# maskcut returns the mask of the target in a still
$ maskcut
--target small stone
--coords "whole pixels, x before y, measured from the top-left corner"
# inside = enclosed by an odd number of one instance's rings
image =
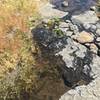
[[[87,31],[91,26],[90,24],[86,23],[84,23],[83,26]]]
[[[71,38],[76,40],[77,39],[77,35],[72,35]]]
[[[77,25],[69,24],[69,27],[71,31],[78,30],[78,29]]]
[[[91,32],[95,32],[97,28],[95,25],[91,25],[90,30]]]
[[[83,29],[83,25],[79,20],[71,19],[73,24],[78,26],[78,27],[80,30]]]
[[[61,28],[68,28],[69,27],[68,23],[64,22],[61,22],[59,26]]]
[[[49,19],[46,19],[46,18],[41,21],[46,24],[49,22]]]
[[[64,21],[67,23],[71,23],[71,21],[69,20]]]
[[[88,43],[93,42],[94,38],[93,35],[92,35],[89,33],[85,31],[83,31],[77,36],[76,40],[81,43]]]
[[[90,43],[86,43],[85,46],[90,47]]]
[[[98,47],[99,49],[100,47],[100,43],[97,43]],[[100,53],[100,50],[99,51]]]
[[[100,29],[100,22],[96,24],[97,29]]]
[[[72,23],[68,23],[69,25],[70,30],[73,30],[73,24]]]
[[[100,42],[100,37],[97,37],[96,41],[99,42]]]
[[[76,36],[79,32],[78,26],[74,31],[73,31]]]
[[[96,10],[95,6],[93,6],[89,9],[92,11],[95,11]]]
[[[67,31],[66,34],[66,36],[72,36],[73,34],[73,32],[71,31]]]
[[[90,49],[92,52],[97,54],[98,50],[98,47],[94,44],[90,44]]]
[[[100,36],[100,29],[97,29],[96,31],[96,35]]]
[[[66,33],[69,29],[70,28],[59,28],[65,35]]]
[[[65,1],[61,4],[62,6],[63,7],[68,7],[68,3],[69,2]]]

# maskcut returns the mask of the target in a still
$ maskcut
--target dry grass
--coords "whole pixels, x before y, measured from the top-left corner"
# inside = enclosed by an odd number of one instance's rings
[[[28,48],[30,44],[27,44],[26,41],[28,40],[24,40],[28,38],[24,36],[24,35],[29,33],[30,27],[30,20],[34,20],[34,19],[39,17],[38,14],[38,9],[42,4],[45,0],[0,0],[0,59],[1,57],[0,62],[0,67],[2,70],[1,69],[0,73],[6,73],[4,72],[8,70],[8,66],[10,68],[14,67],[17,63],[18,59],[19,61],[20,56],[23,56],[23,54],[20,54],[20,53],[23,47],[26,51],[27,49],[25,48]],[[5,56],[5,54],[7,54],[9,59],[8,60]],[[13,62],[10,61],[10,59],[13,59],[13,57],[15,61]],[[25,57],[25,52],[24,55]],[[25,42],[26,44],[24,44]]]
[[[4,31],[9,31],[10,28],[15,27],[16,27],[22,30],[23,31],[27,31],[27,27],[26,22],[29,17],[34,16],[35,13],[36,15],[36,11],[39,3],[37,1],[33,0],[3,0],[5,1],[4,3],[0,3],[0,33],[4,33]]]
[[[7,49],[9,45],[16,45],[16,39],[13,41],[11,42],[10,40],[10,44],[7,43],[9,43],[6,37],[8,36],[6,35],[12,32],[14,33],[16,29],[17,29],[23,32],[28,32],[29,28],[29,25],[27,24],[29,19],[32,17],[36,16],[37,14],[38,7],[41,2],[42,1],[36,0],[3,0],[1,1],[0,2],[0,44],[1,42],[0,47],[0,51],[3,47],[3,49],[7,47]],[[17,41],[19,41],[18,39]]]

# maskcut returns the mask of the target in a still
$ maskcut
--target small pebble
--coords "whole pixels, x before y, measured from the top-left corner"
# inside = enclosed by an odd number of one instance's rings
[[[87,23],[83,24],[83,27],[87,30],[92,26],[89,24],[85,24]]]
[[[64,21],[67,23],[71,23],[71,21],[69,20]]]
[[[68,23],[64,22],[61,22],[59,26],[61,28],[68,28],[69,27]]]
[[[64,1],[62,4],[62,7],[68,7],[68,2]]]
[[[66,33],[69,29],[70,28],[58,28],[64,33]]]
[[[73,32],[71,31],[67,31],[66,34],[66,36],[72,36],[73,34]]]
[[[100,22],[96,24],[97,29],[100,29]]]
[[[73,31],[75,35],[80,32],[79,31],[79,30],[77,26],[75,26],[75,29]]]
[[[78,30],[78,27],[76,25],[70,24],[69,23],[69,27],[71,31]]]
[[[98,50],[98,47],[94,44],[90,44],[90,49],[92,52],[97,54]]]
[[[96,41],[99,42],[100,42],[100,37],[97,37]]]
[[[96,31],[96,35],[99,36],[100,36],[100,29],[97,29]]]
[[[95,32],[97,28],[95,25],[91,25],[90,30],[91,32]]]

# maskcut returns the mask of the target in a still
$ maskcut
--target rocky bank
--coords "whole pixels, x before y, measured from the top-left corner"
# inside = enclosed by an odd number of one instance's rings
[[[43,17],[43,21],[36,28],[32,30],[33,37],[36,43],[39,47],[41,51],[41,55],[40,56],[49,60],[48,58],[52,58],[53,59],[50,59],[51,64],[54,60],[56,62],[52,64],[57,65],[61,78],[62,76],[63,82],[66,86],[70,87],[70,90],[65,93],[59,100],[99,100],[100,98],[100,81],[99,83],[100,77],[100,22],[96,15],[95,11],[93,10],[89,10],[84,13],[78,15],[74,15],[69,19],[64,20],[60,19],[59,18],[63,17],[66,12],[63,12],[53,8],[51,4],[48,3],[47,5],[40,10]],[[47,11],[50,10],[49,12]],[[54,99],[49,99],[52,100]]]

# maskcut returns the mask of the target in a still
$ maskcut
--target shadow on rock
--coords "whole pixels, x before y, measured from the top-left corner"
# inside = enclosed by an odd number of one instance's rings
[[[90,10],[91,7],[97,4],[96,3],[97,0],[50,0],[50,3],[55,6],[53,7],[56,9],[62,10],[60,11],[68,12],[68,15],[62,18],[65,19],[70,19],[72,15],[78,15],[84,13],[86,11]]]

